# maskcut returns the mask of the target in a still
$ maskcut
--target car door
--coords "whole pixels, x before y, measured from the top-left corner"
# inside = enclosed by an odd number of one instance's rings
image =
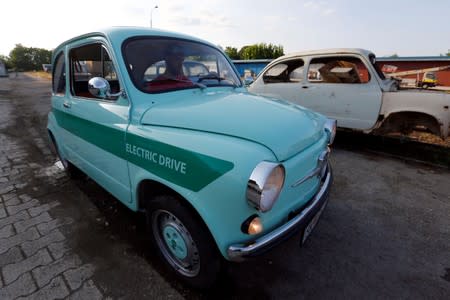
[[[304,61],[299,58],[282,61],[272,66],[264,72],[265,73],[247,88],[250,92],[269,97],[280,98],[299,104],[302,102],[299,94],[301,85],[300,84],[304,78]],[[313,103],[311,103],[305,107],[313,109]]]
[[[52,73],[52,113],[55,118],[58,125],[53,128],[52,133],[55,137],[55,146],[58,147],[58,153],[64,157],[67,157],[67,146],[66,148],[67,140],[67,133],[64,129],[64,125],[65,118],[63,117],[65,114],[67,109],[66,107],[69,102],[67,92],[67,71],[65,51],[61,51],[55,54],[56,58],[54,62]]]
[[[338,126],[340,127],[363,130],[372,128],[377,121],[381,107],[382,95],[381,89],[370,69],[361,57],[354,55],[330,55],[332,56],[314,57],[308,59],[308,63],[306,76],[299,89],[301,95],[297,102],[306,106],[309,106],[326,115],[331,118],[338,120]]]
[[[114,64],[105,45],[97,40],[94,42],[71,48],[69,52],[70,80],[70,95],[64,104],[66,116],[65,121],[65,127],[69,137],[66,144],[72,162],[119,199],[127,202],[131,201],[130,192],[130,184],[127,165],[124,154],[125,144],[125,134],[129,121],[129,103],[124,94],[106,99],[95,98],[88,90],[88,80],[94,77],[102,77],[108,80],[112,93],[120,91],[122,86]]]

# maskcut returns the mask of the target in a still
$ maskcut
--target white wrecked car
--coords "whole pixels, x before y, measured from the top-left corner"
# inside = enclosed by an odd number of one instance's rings
[[[284,99],[314,110],[338,121],[338,127],[367,132],[376,132],[380,133],[399,132],[406,133],[417,127],[425,128],[434,134],[444,138],[449,135],[450,115],[450,94],[434,91],[412,90],[398,90],[398,84],[395,80],[386,78],[379,68],[375,65],[376,57],[372,52],[361,49],[332,49],[290,54],[279,58],[267,65],[248,89],[252,93]]]

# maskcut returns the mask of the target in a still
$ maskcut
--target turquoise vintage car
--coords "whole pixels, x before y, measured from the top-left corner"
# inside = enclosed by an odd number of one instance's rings
[[[178,276],[191,285],[201,287],[212,285],[219,273],[223,258],[230,261],[241,261],[265,251],[294,234],[302,241],[309,235],[326,204],[332,176],[328,158],[335,134],[336,122],[305,108],[279,100],[252,95],[247,92],[230,60],[219,48],[205,41],[184,35],[145,28],[113,28],[83,35],[64,42],[53,51],[52,109],[48,117],[48,132],[59,157],[69,175],[75,174],[81,170],[132,210],[146,212],[151,239],[162,259]]]

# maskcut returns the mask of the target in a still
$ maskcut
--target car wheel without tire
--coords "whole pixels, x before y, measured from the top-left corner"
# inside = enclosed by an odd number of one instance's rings
[[[147,205],[147,218],[153,244],[157,249],[165,264],[170,267],[181,280],[194,287],[201,288],[207,288],[213,285],[220,271],[221,265],[221,260],[214,242],[209,232],[204,224],[200,221],[198,216],[178,199],[172,196],[158,196]]]

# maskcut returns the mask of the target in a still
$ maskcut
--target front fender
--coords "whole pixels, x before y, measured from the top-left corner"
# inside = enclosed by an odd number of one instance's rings
[[[226,250],[231,242],[249,238],[241,230],[241,225],[248,217],[256,212],[254,208],[247,204],[246,195],[247,183],[252,171],[258,163],[264,160],[274,161],[275,157],[271,151],[262,145],[246,140],[233,137],[181,129],[151,126],[139,127],[130,126],[129,131],[134,134],[138,134],[165,143],[192,153],[197,153],[199,157],[210,157],[232,164],[232,168],[199,189],[188,185],[183,186],[167,177],[165,178],[152,171],[152,169],[144,168],[136,162],[129,162],[130,179],[133,193],[131,207],[135,210],[139,210],[139,184],[146,180],[158,182],[178,194],[194,208],[208,228],[222,254],[226,257]],[[208,165],[211,169],[218,170],[214,165]],[[204,178],[196,178],[200,181]]]

